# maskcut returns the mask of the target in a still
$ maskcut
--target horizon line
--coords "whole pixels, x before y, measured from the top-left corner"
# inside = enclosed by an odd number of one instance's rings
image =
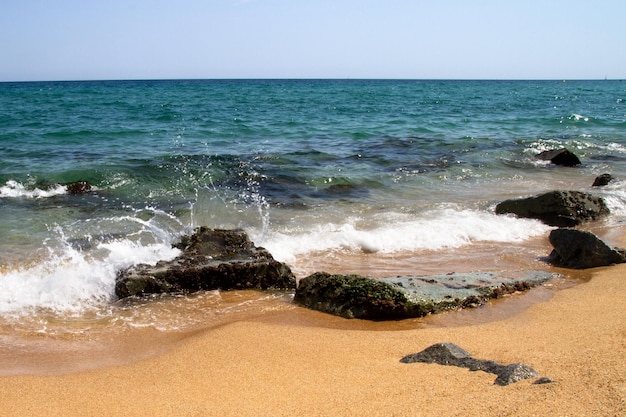
[[[515,78],[371,78],[367,77],[359,78],[345,77],[341,78],[337,77],[214,77],[212,78],[112,78],[108,79],[104,78],[68,79],[49,79],[27,80],[0,80],[0,83],[52,83],[57,82],[61,83],[84,82],[127,82],[152,81],[156,82],[169,81],[308,81],[415,81],[554,81],[558,82],[577,81],[623,81],[625,78]]]

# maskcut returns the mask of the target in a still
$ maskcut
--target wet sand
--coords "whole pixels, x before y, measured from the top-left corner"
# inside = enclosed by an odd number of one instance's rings
[[[570,416],[620,416],[626,414],[626,265],[591,270],[590,281],[560,291],[514,315],[496,321],[466,324],[452,320],[425,322],[416,328],[349,321],[298,308],[283,312],[226,324],[188,337],[166,352],[134,363],[60,375],[10,376],[0,378],[0,407],[2,416],[243,416],[529,416],[533,415]],[[556,382],[534,386],[531,379],[503,387],[494,385],[495,376],[484,372],[427,364],[401,364],[400,358],[439,342],[453,342],[468,350],[474,357],[507,363],[524,362]]]

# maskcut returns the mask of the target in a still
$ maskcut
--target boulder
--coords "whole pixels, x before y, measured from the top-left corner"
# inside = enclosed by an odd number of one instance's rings
[[[200,290],[229,289],[295,289],[296,279],[288,266],[275,260],[268,251],[253,244],[244,231],[215,229],[199,227],[192,236],[183,237],[180,243],[174,246],[182,250],[182,254],[171,261],[161,261],[154,265],[139,264],[118,272],[116,279],[115,292],[119,298],[155,293],[192,292]]]
[[[559,149],[546,151],[539,153],[536,157],[541,160],[549,161],[553,164],[558,165],[571,167],[573,166],[580,165],[581,163],[580,159],[572,152],[565,148],[561,148]]]
[[[519,217],[538,219],[550,226],[565,227],[576,226],[585,222],[598,219],[609,214],[609,209],[604,199],[580,191],[554,191],[539,195],[526,198],[506,200],[496,205],[495,214],[513,214]]]
[[[407,318],[420,317],[452,309],[475,307],[485,303],[488,299],[501,297],[506,294],[527,290],[552,278],[554,274],[538,271],[525,271],[501,276],[491,273],[454,273],[443,275],[421,276],[408,276],[377,279],[364,277],[357,275],[335,275],[319,272],[302,279],[299,284],[294,298],[294,302],[309,308],[347,318],[354,318],[372,320],[398,320]]]
[[[433,363],[448,366],[455,366],[469,369],[471,371],[482,371],[495,374],[497,377],[494,384],[504,386],[525,379],[539,377],[538,372],[531,367],[521,363],[517,363],[509,365],[505,365],[489,360],[474,359],[467,351],[452,343],[437,343],[427,348],[420,352],[403,357],[400,361],[402,363]],[[548,378],[543,377],[538,380],[538,383],[547,383]]]
[[[601,176],[596,177],[592,185],[593,186],[603,186],[607,185],[616,178],[611,175],[607,173],[606,173],[604,174],[599,175]]]
[[[557,266],[576,269],[581,269],[612,265],[626,262],[626,252],[622,249],[614,249],[610,247],[593,233],[574,229],[562,228],[551,231],[548,239],[554,248],[548,260]]]

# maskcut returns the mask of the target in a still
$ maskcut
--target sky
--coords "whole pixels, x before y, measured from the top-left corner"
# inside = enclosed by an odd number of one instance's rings
[[[308,0],[0,0],[0,81],[127,79],[241,78],[341,78],[426,79],[626,79],[626,1],[620,0]]]

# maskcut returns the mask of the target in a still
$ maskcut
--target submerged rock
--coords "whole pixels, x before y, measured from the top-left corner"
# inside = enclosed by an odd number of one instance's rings
[[[77,195],[78,194],[83,194],[91,191],[92,189],[92,185],[87,181],[75,181],[77,182],[73,182],[64,184],[68,193],[71,194]]]
[[[296,291],[294,301],[306,307],[346,318],[355,318],[373,320],[396,320],[423,316],[451,309],[474,307],[484,304],[487,300],[519,291],[525,291],[552,278],[553,274],[540,271],[527,271],[513,276],[500,276],[490,273],[453,273],[445,275],[425,276],[410,276],[376,279],[353,275],[333,275],[321,272],[316,273],[301,280]]]
[[[185,237],[175,246],[182,250],[182,254],[171,261],[162,261],[154,265],[139,264],[119,272],[116,279],[115,293],[120,298],[156,293],[191,292],[200,290],[229,289],[295,289],[296,283],[295,277],[288,266],[275,260],[269,252],[263,248],[257,247],[252,243],[245,232],[241,230],[225,230],[202,227],[197,229],[193,235]]]
[[[541,195],[520,199],[506,200],[498,204],[495,209],[496,214],[514,214],[519,217],[538,219],[550,226],[565,227],[572,227],[588,221],[595,220],[608,215],[610,211],[603,198],[579,191],[553,191]]]
[[[607,266],[626,262],[626,252],[622,249],[614,249],[610,247],[593,233],[574,229],[562,228],[551,231],[548,239],[554,248],[548,260],[555,265],[568,268],[579,269]]]
[[[546,151],[539,153],[536,157],[541,160],[549,161],[553,164],[558,165],[571,167],[573,166],[580,165],[581,163],[580,159],[572,152],[565,148],[561,148],[559,149]]]
[[[406,363],[434,363],[447,366],[454,366],[466,368],[472,371],[482,371],[495,374],[497,377],[494,384],[504,386],[525,379],[538,377],[539,373],[530,366],[520,363],[505,365],[489,360],[474,359],[467,351],[452,343],[438,343],[431,346],[418,353],[408,355],[402,358],[399,362]],[[542,381],[548,378],[540,378]]]

